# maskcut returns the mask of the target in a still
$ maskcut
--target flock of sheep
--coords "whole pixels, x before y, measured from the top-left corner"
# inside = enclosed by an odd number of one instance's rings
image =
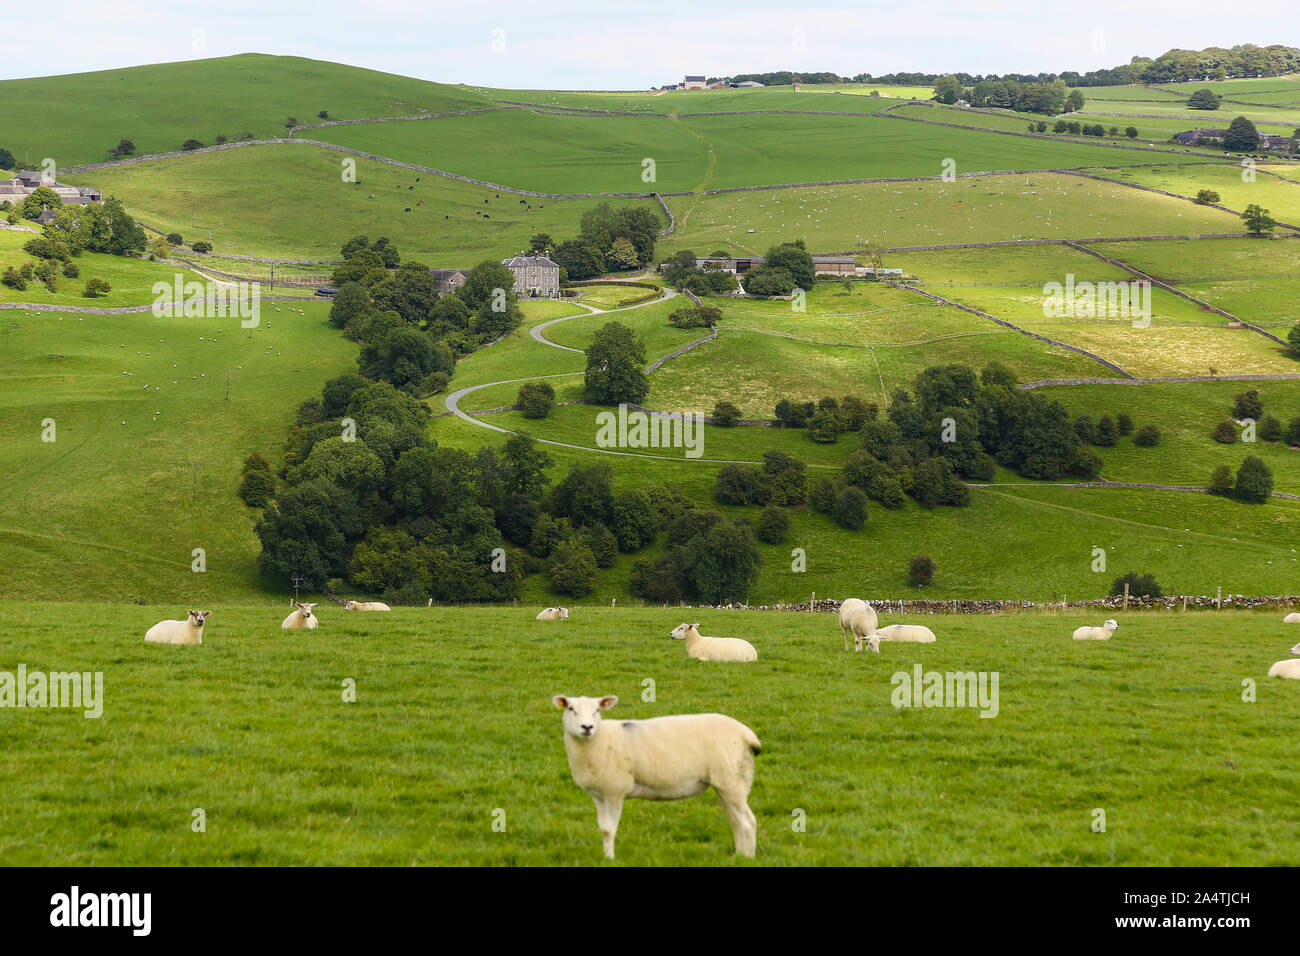
[[[618,704],[617,696],[579,697],[556,695],[552,704],[562,712],[565,747],[573,780],[594,799],[606,858],[614,858],[614,843],[625,799],[675,800],[695,796],[712,787],[719,796],[733,828],[736,854],[752,858],[756,852],[757,821],[748,803],[760,741],[752,729],[731,717],[716,713],[674,715],[638,720],[602,720],[602,713]],[[840,606],[839,621],[847,652],[851,636],[857,652],[865,647],[878,654],[881,642],[935,643],[936,637],[927,626],[894,624],[879,628],[876,611],[862,599],[849,598]],[[752,662],[758,659],[757,650],[747,640],[700,635],[699,624],[681,623],[669,635],[684,642],[689,657],[703,661]],[[145,641],[168,644],[201,644],[203,627],[210,611],[190,609],[186,621],[164,620],[147,630]],[[282,624],[283,629],[316,628],[315,604],[299,603]],[[1073,631],[1073,640],[1109,640],[1119,626],[1112,618],[1100,626],[1083,626]],[[1267,673],[1271,677],[1300,679],[1300,645],[1290,648],[1294,658],[1274,663]],[[544,608],[536,620],[568,621],[569,608]],[[345,610],[390,611],[384,603],[347,601]],[[1285,616],[1284,623],[1300,623],[1300,612]]]

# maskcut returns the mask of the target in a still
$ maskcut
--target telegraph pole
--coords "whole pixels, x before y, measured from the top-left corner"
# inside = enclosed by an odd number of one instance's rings
[[[300,576],[294,575],[291,580],[292,580],[294,587],[294,600],[295,606],[298,602],[299,594],[299,587],[302,580]]]

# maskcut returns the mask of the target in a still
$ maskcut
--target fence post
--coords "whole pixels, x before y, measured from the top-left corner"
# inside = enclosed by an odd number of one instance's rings
[[[1127,611],[1130,593],[1130,584],[1126,581],[1124,586],[1123,603],[1123,609]]]
[[[1216,599],[1216,610],[1221,610],[1222,600],[1222,587],[1218,586],[1217,590]]]
[[[811,594],[810,605],[809,609],[810,613],[814,613],[815,599],[816,601],[815,590]]]

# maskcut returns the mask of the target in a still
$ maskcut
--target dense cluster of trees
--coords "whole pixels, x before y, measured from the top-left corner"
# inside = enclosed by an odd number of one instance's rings
[[[948,74],[934,80],[934,99],[939,103],[952,104],[963,98],[975,107],[1008,109],[1016,111],[1052,115],[1068,111],[1072,112],[1080,110],[1085,102],[1083,94],[1077,90],[1070,90],[1062,79],[1024,82],[1007,79],[982,79],[967,87],[956,75]]]
[[[1221,97],[1208,88],[1202,88],[1193,92],[1186,104],[1188,108],[1208,111],[1217,110],[1221,101]]]
[[[80,278],[80,267],[72,260],[87,251],[118,255],[130,255],[143,250],[147,244],[144,231],[127,213],[119,200],[111,198],[103,204],[65,205],[57,194],[44,186],[25,197],[21,214],[34,220],[46,208],[54,210],[55,218],[46,224],[41,233],[24,244],[24,251],[35,258],[17,267],[9,266],[0,278],[0,283],[23,292],[31,281],[39,281],[51,292],[56,291],[60,276],[73,279]],[[91,298],[107,292],[112,288],[106,280],[90,278],[82,293]]]
[[[654,487],[649,492],[659,509],[660,525],[666,532],[667,550],[657,557],[637,558],[632,565],[628,586],[634,595],[656,603],[675,603],[686,600],[710,604],[743,602],[757,578],[762,559],[751,524],[744,517],[728,518],[716,510],[695,508],[693,503],[676,492]]]
[[[763,265],[745,272],[742,277],[744,290],[749,294],[759,296],[783,296],[792,294],[796,288],[807,290],[811,289],[816,279],[815,266],[802,238],[771,247],[766,254]]]
[[[720,268],[709,268],[710,263],[706,261],[704,269],[696,267],[697,256],[693,250],[681,250],[665,260],[664,276],[666,281],[680,291],[688,291],[700,296],[729,293],[737,288],[735,275]],[[713,259],[728,259],[728,254],[724,250],[713,253]]]
[[[457,359],[516,327],[523,317],[513,290],[513,273],[498,261],[486,260],[471,270],[464,285],[453,293],[439,295],[436,279],[425,264],[415,261],[402,261],[398,250],[385,236],[373,242],[361,234],[352,238],[341,249],[344,262],[336,268],[332,277],[339,290],[331,305],[330,320],[363,345],[357,361],[362,374],[417,396],[443,391],[450,379]]]
[[[550,249],[550,258],[561,267],[563,280],[580,281],[610,272],[639,268],[652,262],[656,243],[662,224],[658,215],[650,208],[643,206],[626,206],[615,208],[604,201],[581,215],[579,236],[554,245],[549,235],[540,233],[532,238],[530,245],[533,251],[539,253]]]
[[[1211,494],[1234,497],[1241,501],[1251,503],[1266,503],[1272,493],[1274,480],[1271,470],[1264,461],[1256,456],[1246,456],[1234,477],[1229,465],[1221,465],[1215,468],[1211,476],[1209,490]]]

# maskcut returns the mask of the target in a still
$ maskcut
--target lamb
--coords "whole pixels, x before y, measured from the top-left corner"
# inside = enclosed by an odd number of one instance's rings
[[[613,860],[615,839],[625,798],[672,800],[696,796],[712,786],[717,793],[732,824],[736,854],[752,858],[756,851],[757,821],[747,802],[754,776],[754,756],[761,751],[761,744],[753,730],[733,718],[717,713],[674,715],[641,720],[603,722],[600,713],[616,705],[617,696],[594,697],[555,696],[552,703],[563,712],[566,752],[574,781],[594,799],[606,857]]]
[[[1276,662],[1270,668],[1266,674],[1270,677],[1278,677],[1294,679],[1300,679],[1300,658],[1293,658]]]
[[[1112,635],[1119,625],[1115,620],[1109,619],[1101,627],[1091,626],[1078,627],[1073,633],[1072,640],[1109,640]]]
[[[359,602],[352,600],[345,602],[344,611],[390,611],[391,609],[386,603],[380,602]]]
[[[318,625],[318,619],[311,611],[318,604],[314,603],[298,603],[295,610],[288,615],[282,623],[282,629],[316,629]]]
[[[204,624],[211,611],[207,610],[188,610],[186,621],[172,620],[165,620],[153,625],[146,633],[144,641],[163,644],[192,645],[202,644],[202,636]]]
[[[569,616],[569,609],[561,607],[548,607],[542,611],[536,616],[536,620],[568,620]]]
[[[1300,624],[1300,612],[1293,612],[1286,615],[1283,620],[1283,623],[1292,624]]]
[[[865,641],[871,650],[878,652],[878,642],[873,643],[865,640],[876,632],[878,620],[876,613],[866,602],[855,598],[845,600],[840,606],[839,621],[844,635],[846,652],[848,648],[850,632],[854,636],[855,650],[860,651]]]
[[[936,636],[928,627],[917,625],[908,625],[894,624],[879,629],[876,633],[881,640],[900,642],[929,643],[936,643]]]
[[[702,636],[699,632],[699,624],[690,624],[682,623],[669,634],[673,639],[684,640],[689,657],[704,661],[743,662],[752,662],[758,660],[758,654],[753,645],[743,639]]]

